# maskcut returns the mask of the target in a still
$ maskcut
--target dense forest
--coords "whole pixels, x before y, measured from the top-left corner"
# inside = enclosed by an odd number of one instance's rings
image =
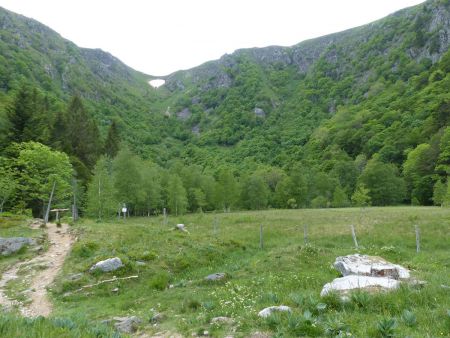
[[[65,206],[76,203],[84,214],[99,218],[112,217],[124,203],[134,215],[159,214],[165,207],[172,215],[198,211],[278,208],[334,207],[407,204],[422,205],[450,205],[450,189],[446,181],[450,170],[450,23],[450,1],[431,0],[368,25],[304,42],[292,47],[274,47],[241,50],[193,69],[168,75],[164,86],[155,90],[146,82],[153,78],[133,70],[109,54],[98,50],[81,49],[38,22],[0,9],[0,209],[42,215],[54,182],[56,205]]]

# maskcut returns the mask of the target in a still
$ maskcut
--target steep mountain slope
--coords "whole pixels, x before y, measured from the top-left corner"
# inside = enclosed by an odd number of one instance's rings
[[[133,70],[111,55],[100,50],[83,49],[60,37],[57,33],[35,21],[0,9],[0,111],[4,110],[20,81],[30,81],[58,100],[65,101],[73,94],[81,94],[102,129],[116,119],[122,135],[137,152],[162,164],[173,158],[181,158],[190,163],[199,163],[209,167],[231,164],[238,168],[254,168],[261,164],[288,167],[298,161],[321,161],[325,148],[336,146],[352,159],[361,153],[370,158],[386,146],[395,147],[384,130],[391,123],[416,113],[419,125],[429,117],[418,112],[445,106],[448,96],[446,74],[439,77],[442,81],[428,81],[431,75],[439,69],[439,62],[450,45],[449,0],[429,0],[423,4],[402,10],[371,24],[300,43],[296,46],[243,49],[190,70],[176,72],[165,77],[166,85],[156,90],[146,83],[151,77]],[[365,128],[366,137],[353,140],[341,130],[337,132],[335,127],[341,115],[348,121],[358,120]],[[432,136],[422,133],[420,138],[411,138],[397,149],[398,154],[385,157],[400,166],[405,158],[405,151]],[[418,108],[409,103],[429,90],[434,94]],[[367,123],[374,119],[383,119],[390,122],[376,123],[376,130],[368,130]],[[373,136],[378,138],[376,147],[366,145]],[[402,133],[413,133],[412,126],[404,126]],[[401,101],[405,93],[409,93],[409,101]],[[359,114],[362,109],[366,112],[362,121]],[[386,112],[392,118],[382,118]]]
[[[449,47],[450,22],[449,1],[429,1],[421,5],[403,10],[381,20],[364,26],[301,43],[292,47],[273,47],[240,50],[190,70],[177,72],[166,77],[166,87],[171,93],[171,109],[197,136],[192,142],[200,147],[191,149],[190,156],[196,155],[205,162],[220,161],[242,163],[242,157],[253,157],[255,161],[277,165],[285,165],[286,161],[303,159],[304,147],[319,124],[333,117],[339,109],[367,104],[399,81],[408,87],[414,76],[428,77],[435,69],[436,64]],[[212,147],[214,151],[205,153],[205,148]],[[359,152],[352,150],[349,155],[356,156]],[[447,90],[444,86],[442,92]]]
[[[163,116],[149,114],[151,103],[158,100],[153,88],[149,86],[148,81],[151,77],[132,69],[110,54],[101,50],[80,48],[49,28],[36,21],[0,8],[0,111],[6,105],[20,84],[24,82],[37,86],[56,101],[67,102],[71,95],[80,95],[101,127],[109,125],[112,119],[116,120],[123,131],[124,137],[135,144],[145,144],[148,140],[152,142],[160,141],[159,134],[164,133],[162,128],[153,131],[154,136],[147,136],[151,125],[161,125]]]

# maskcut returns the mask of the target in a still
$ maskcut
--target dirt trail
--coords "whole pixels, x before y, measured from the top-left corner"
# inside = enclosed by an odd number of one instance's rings
[[[27,317],[44,316],[48,316],[52,310],[52,305],[48,298],[46,287],[51,284],[62,267],[64,260],[72,245],[74,240],[72,235],[68,232],[68,225],[64,224],[59,228],[54,224],[48,222],[47,229],[48,239],[50,243],[49,249],[44,253],[40,254],[32,259],[27,261],[17,263],[8,270],[4,272],[0,280],[0,305],[7,308],[17,306],[22,314]],[[31,282],[29,286],[29,299],[32,301],[25,304],[8,298],[5,293],[5,287],[9,281],[20,278],[27,278],[27,274],[17,276],[20,269],[36,272],[31,278]],[[32,267],[39,267],[38,271]]]

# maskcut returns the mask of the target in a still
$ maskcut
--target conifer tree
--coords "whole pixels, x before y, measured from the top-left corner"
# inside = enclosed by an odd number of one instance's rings
[[[105,154],[111,158],[114,158],[117,154],[119,150],[121,140],[120,137],[116,122],[112,121],[111,125],[110,125],[105,143],[105,148],[104,150]]]
[[[92,168],[95,164],[99,154],[100,146],[100,137],[97,125],[94,121],[88,114],[79,96],[74,96],[69,105],[67,111],[67,130],[66,134],[67,140],[66,152],[75,156],[88,168]]]
[[[30,122],[31,114],[32,116],[33,105],[32,101],[31,90],[28,85],[24,85],[19,88],[12,105],[8,111],[7,114],[10,126],[8,138],[9,142],[16,142],[18,143],[29,140],[26,135],[25,131]]]

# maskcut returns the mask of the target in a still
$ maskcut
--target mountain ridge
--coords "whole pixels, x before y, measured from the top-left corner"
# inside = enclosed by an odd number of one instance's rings
[[[314,38],[305,40],[291,46],[281,46],[273,45],[265,47],[249,48],[241,48],[230,54],[226,54],[216,60],[208,61],[198,66],[185,70],[179,70],[165,76],[159,77],[167,81],[166,86],[172,91],[183,88],[177,80],[184,75],[184,78],[194,78],[194,83],[196,77],[212,76],[217,76],[218,69],[208,74],[208,67],[214,66],[219,68],[230,66],[230,60],[241,55],[249,55],[256,61],[263,64],[279,62],[296,65],[300,73],[306,73],[311,66],[329,46],[340,43],[345,39],[349,39],[368,38],[363,35],[386,24],[386,19],[398,19],[403,20],[414,19],[417,14],[411,10],[428,5],[433,6],[432,11],[437,11],[440,13],[433,13],[433,17],[439,18],[433,21],[431,29],[435,29],[438,24],[444,27],[445,31],[441,33],[445,37],[442,41],[441,45],[442,51],[448,49],[449,41],[448,37],[450,33],[448,19],[448,13],[441,16],[442,7],[436,6],[440,1],[429,1],[418,5],[402,9],[391,14],[385,17],[361,26],[350,28],[343,31],[337,32]],[[229,85],[230,81],[221,77],[217,87]],[[433,63],[438,61],[438,56],[442,53],[434,53],[431,56]],[[362,41],[353,41],[354,44]]]

